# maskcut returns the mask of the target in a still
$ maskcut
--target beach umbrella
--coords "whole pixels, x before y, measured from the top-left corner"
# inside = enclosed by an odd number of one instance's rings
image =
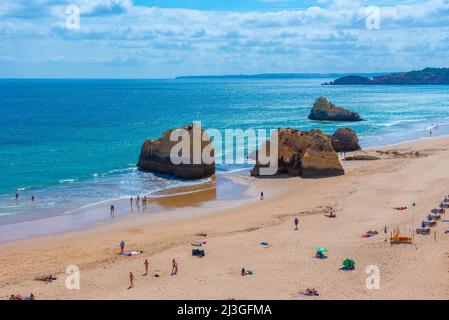
[[[318,248],[317,247],[316,252],[322,252],[320,253],[328,252],[328,249],[326,248],[320,248],[322,247]]]
[[[347,268],[354,267],[355,267],[355,262],[351,259],[345,259],[343,262],[343,266]]]

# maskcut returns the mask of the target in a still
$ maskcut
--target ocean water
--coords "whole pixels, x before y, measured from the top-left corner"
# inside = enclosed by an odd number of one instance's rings
[[[434,135],[449,134],[449,86],[324,86],[320,84],[333,79],[274,79],[252,80],[243,79],[137,80],[14,80],[2,79],[0,86],[0,217],[18,215],[23,220],[31,219],[41,212],[51,215],[67,213],[87,205],[137,194],[151,194],[164,189],[204,182],[181,180],[139,171],[135,169],[142,143],[145,139],[158,137],[167,129],[183,126],[194,121],[201,121],[204,128],[224,129],[274,129],[280,127],[292,127],[302,129],[318,128],[329,134],[339,127],[351,126],[358,134],[363,146],[379,146],[427,136],[431,127],[437,123],[440,129],[432,131]],[[366,121],[355,123],[318,122],[308,120],[307,116],[315,99],[323,95],[338,105],[359,112]],[[218,165],[219,172],[232,171],[251,165]],[[13,200],[18,188],[21,195],[20,202]],[[35,204],[28,201],[32,194],[37,198]]]

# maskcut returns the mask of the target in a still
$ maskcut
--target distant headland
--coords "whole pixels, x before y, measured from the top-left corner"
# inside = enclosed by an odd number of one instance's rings
[[[449,84],[449,68],[426,68],[422,70],[399,73],[394,73],[374,76],[370,77],[359,75],[348,75],[340,77],[333,81],[328,83],[323,83],[323,85],[445,85]]]
[[[371,77],[383,75],[388,74],[384,72],[384,73],[333,73],[271,73],[251,74],[229,75],[209,75],[187,76],[180,76],[174,79],[291,79],[324,78],[337,78],[352,75],[356,75],[362,77]]]

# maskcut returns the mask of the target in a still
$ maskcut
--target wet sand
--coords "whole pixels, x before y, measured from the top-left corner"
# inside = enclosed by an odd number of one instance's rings
[[[210,182],[191,186],[174,188],[158,192],[148,197],[146,207],[142,203],[142,194],[138,205],[134,195],[132,207],[129,198],[116,199],[104,201],[55,216],[22,222],[0,225],[0,243],[32,237],[39,237],[48,235],[94,228],[103,225],[108,225],[112,223],[110,209],[113,204],[115,208],[114,219],[121,218],[131,220],[137,215],[147,215],[149,219],[158,218],[158,215],[172,214],[175,209],[177,214],[183,214],[182,209],[195,207],[199,213],[210,208],[211,202],[232,205],[238,200],[244,200],[247,185],[231,181],[233,180],[220,175],[212,178]]]
[[[84,230],[0,244],[1,269],[0,274],[0,297],[5,298],[11,294],[34,294],[39,299],[326,299],[449,299],[449,235],[443,232],[449,228],[449,223],[440,221],[428,236],[416,235],[413,245],[391,245],[384,237],[383,230],[399,228],[405,236],[449,193],[449,137],[440,137],[381,148],[370,149],[362,153],[379,156],[380,160],[343,162],[347,175],[323,179],[280,178],[262,179],[241,176],[231,177],[236,183],[248,185],[243,200],[212,201],[206,206],[183,205],[188,200],[175,197],[169,203],[177,207],[168,214],[150,218],[146,215],[122,216],[108,223]],[[81,290],[69,290],[65,288],[66,266],[76,264],[81,272]],[[375,266],[380,270],[380,289],[366,288],[366,267]],[[142,250],[144,254],[134,257],[122,257],[118,254],[120,240],[126,241],[128,250]],[[191,242],[206,241],[204,258],[191,257]],[[59,279],[49,284],[33,281],[34,277],[45,273],[56,274]],[[339,271],[345,257],[356,260],[356,271]],[[298,292],[309,287],[317,289],[321,295],[315,298],[299,296]],[[313,258],[316,247],[328,247],[327,259],[321,260]],[[179,262],[178,276],[170,276],[172,258]],[[128,275],[131,270],[136,276],[135,287],[128,290]],[[417,204],[414,210],[398,211],[392,208],[404,205],[410,207],[413,202]],[[150,276],[143,276],[145,257],[150,260]],[[367,230],[377,230],[379,234],[368,239],[361,237]],[[242,277],[240,271],[242,267],[252,270],[254,275]],[[296,216],[300,219],[299,231],[294,230],[293,220]],[[334,210],[338,217],[332,220],[324,215]],[[265,195],[265,201],[258,200],[261,189]],[[200,232],[206,233],[207,237],[195,236]],[[268,242],[269,246],[261,246],[260,242]]]

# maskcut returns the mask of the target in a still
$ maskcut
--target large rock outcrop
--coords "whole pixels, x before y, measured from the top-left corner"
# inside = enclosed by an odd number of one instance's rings
[[[350,152],[360,150],[361,148],[359,144],[359,140],[355,132],[350,128],[338,128],[332,136],[330,136],[333,149],[337,152]]]
[[[330,138],[319,130],[304,131],[288,128],[282,128],[278,130],[278,170],[276,174],[283,174],[287,173],[291,176],[299,176],[308,178],[317,177],[323,177],[343,175],[344,171],[342,167],[337,154],[332,147]],[[251,172],[252,176],[260,176],[260,168],[264,166],[257,161]],[[270,154],[270,143],[268,141],[263,144],[260,152],[265,152],[265,154]]]
[[[363,120],[358,113],[339,107],[334,104],[330,102],[324,97],[319,97],[315,102],[311,110],[308,118],[311,120],[316,120],[339,121],[363,121]]]
[[[196,132],[200,133],[203,137],[201,141],[201,155],[205,148],[209,148],[207,150],[212,157],[213,163],[209,164],[205,163],[201,157],[200,163],[194,163],[193,158],[194,149],[193,144],[194,130],[195,124],[183,128],[188,132],[190,141],[190,156],[187,163],[175,164],[171,161],[170,153],[173,147],[179,143],[178,141],[170,141],[170,135],[175,129],[166,131],[161,138],[154,140],[146,140],[143,144],[137,166],[142,170],[167,174],[180,178],[195,179],[209,177],[215,173],[214,149],[205,131],[198,127],[195,128]]]

